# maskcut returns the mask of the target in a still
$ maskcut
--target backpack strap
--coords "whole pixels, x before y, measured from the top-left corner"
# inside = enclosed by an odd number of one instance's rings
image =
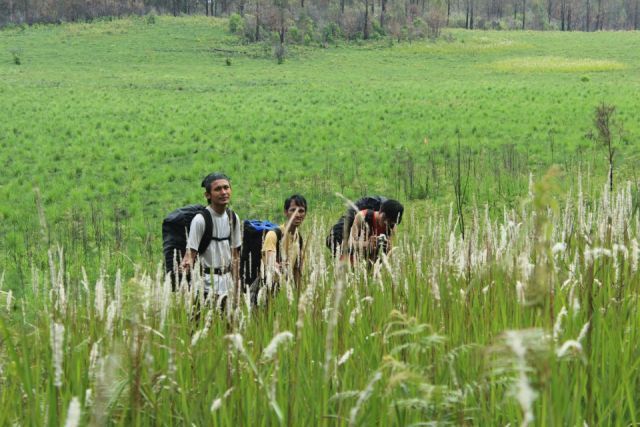
[[[372,233],[374,229],[374,221],[375,211],[371,209],[367,209],[365,215],[365,221],[369,226],[371,230]]]
[[[234,211],[230,208],[227,208],[226,210],[228,217],[230,221],[231,229],[231,233],[232,235],[236,227],[237,218]]]
[[[220,242],[221,241],[231,241],[231,237],[235,231],[237,219],[235,213],[229,208],[227,208],[226,211],[230,224],[230,232],[228,236],[226,237],[211,237],[212,240]],[[212,233],[212,228],[209,234],[211,235]]]
[[[203,217],[205,222],[205,229],[198,248],[198,253],[200,254],[204,253],[207,249],[212,240],[213,226],[213,220],[211,215],[206,208],[203,208],[200,213]]]
[[[303,255],[303,239],[301,235],[299,234],[298,233],[299,240],[298,238],[299,248],[299,254],[297,262],[299,267],[302,265]]]
[[[211,213],[205,208],[201,212],[205,220],[205,230],[198,251],[199,253],[203,253],[207,248],[212,240],[215,241],[224,241],[228,240],[230,241],[233,234],[237,225],[237,218],[233,210],[229,208],[225,209],[227,214],[230,222],[230,232],[229,236],[220,238],[221,237],[213,237],[213,221]]]

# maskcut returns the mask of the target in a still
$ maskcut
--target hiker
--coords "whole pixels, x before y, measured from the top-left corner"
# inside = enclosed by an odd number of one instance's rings
[[[199,213],[191,220],[186,246],[187,250],[181,265],[183,271],[189,271],[193,267],[198,256],[203,270],[205,282],[205,300],[209,294],[215,298],[221,298],[236,290],[239,277],[239,249],[241,245],[241,235],[238,215],[228,208],[231,198],[232,192],[230,180],[225,174],[215,172],[205,177],[201,184],[205,189],[204,195],[208,202],[206,209],[212,220],[212,228],[211,240],[207,248],[199,253],[198,249],[205,233],[206,223],[205,212]]]
[[[262,247],[263,259],[263,274],[264,282],[270,290],[273,285],[279,283],[279,277],[285,280],[292,279],[296,290],[300,290],[301,278],[304,258],[303,253],[303,240],[298,229],[306,217],[307,209],[307,201],[302,195],[294,194],[286,199],[284,203],[284,214],[287,221],[279,227],[279,231],[273,230],[266,233],[264,243]]]
[[[349,253],[354,257],[368,260],[372,265],[381,253],[388,254],[391,248],[391,238],[397,224],[401,222],[404,209],[403,205],[398,201],[390,199],[386,199],[380,205],[379,209],[375,210],[371,209],[362,209],[356,213],[350,231],[348,243]]]

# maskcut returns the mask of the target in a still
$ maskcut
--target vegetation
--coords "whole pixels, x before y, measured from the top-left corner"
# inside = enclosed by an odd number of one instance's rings
[[[315,41],[307,45],[289,45],[285,63],[273,60],[273,42],[246,45],[229,32],[230,20],[159,17],[9,29],[0,32],[0,165],[0,372],[0,424],[197,424],[411,424],[423,422],[488,425],[630,425],[638,422],[638,291],[639,223],[636,165],[638,128],[637,89],[640,39],[637,33],[562,34],[447,31],[436,41],[383,40],[363,44]],[[242,217],[278,218],[284,196],[299,190],[311,202],[304,232],[308,253],[302,289],[286,285],[268,307],[252,308],[243,300],[222,315],[195,301],[195,289],[172,293],[162,273],[159,229],[163,216],[177,206],[204,200],[197,183],[211,170],[223,170],[233,178],[234,209]],[[331,260],[322,240],[343,207],[336,191],[354,199],[367,192],[399,197],[409,207],[390,256],[368,272],[360,265],[349,268]],[[601,111],[616,111],[605,126]]]
[[[324,34],[331,27],[339,28],[341,35],[347,38],[378,38],[382,36],[406,34],[410,37],[438,37],[442,28],[447,27],[500,30],[519,29],[575,31],[639,30],[640,0],[465,0],[461,1],[443,0],[342,0],[336,1],[238,0],[44,0],[36,2],[25,0],[0,0],[0,26],[43,23],[82,22],[134,15],[153,14],[193,15],[239,17],[245,20],[248,40],[256,41],[269,38],[271,32],[278,33],[282,43],[287,39],[294,41]]]

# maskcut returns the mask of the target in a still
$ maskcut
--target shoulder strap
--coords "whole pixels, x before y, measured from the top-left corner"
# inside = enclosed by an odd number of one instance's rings
[[[230,241],[231,241],[231,237],[234,233],[236,226],[237,218],[235,213],[231,208],[227,208],[226,211],[230,224],[230,233],[228,239]]]
[[[212,239],[213,227],[213,220],[211,215],[209,211],[205,208],[203,208],[200,213],[203,217],[205,222],[205,229],[198,248],[198,252],[201,254],[205,252],[210,244]]]
[[[373,232],[374,225],[374,221],[375,211],[371,209],[367,209],[366,213],[365,214],[365,221],[369,226],[370,227],[372,232]]]
[[[213,222],[211,214],[208,211],[208,215],[203,214],[206,222],[207,220],[206,227],[208,227],[209,222],[211,225],[209,228],[205,228],[205,234],[209,236],[209,241],[214,240],[219,242],[224,241],[231,241],[231,238],[235,230],[237,218],[234,212],[229,208],[225,209],[230,222],[230,234],[226,237],[213,237]]]
[[[300,267],[302,264],[304,254],[303,239],[301,235],[302,234],[298,234],[299,239],[299,256],[297,262],[298,266]]]
[[[237,220],[235,213],[231,208],[227,208],[226,211],[229,218],[230,219],[231,227],[232,230],[235,229]]]

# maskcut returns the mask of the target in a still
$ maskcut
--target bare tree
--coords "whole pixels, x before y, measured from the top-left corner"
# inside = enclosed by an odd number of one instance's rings
[[[596,135],[592,131],[587,134],[587,137],[595,141],[603,147],[606,151],[609,168],[608,178],[610,191],[613,191],[614,165],[614,160],[615,150],[613,138],[612,128],[616,127],[615,116],[616,107],[603,102],[595,108],[593,123],[596,129]],[[620,133],[622,133],[622,127],[620,126]]]
[[[260,12],[261,14],[260,5],[260,0],[256,0],[256,15],[255,36],[255,40],[256,42],[260,40]]]
[[[471,162],[471,155],[464,159],[461,147],[460,132],[461,131],[457,130],[457,141],[456,162],[455,169],[453,169],[453,183],[456,209],[460,226],[461,234],[464,241],[465,237],[464,206],[465,203],[470,174],[469,173]]]
[[[369,0],[365,0],[364,16],[363,33],[363,37],[365,40],[369,38]]]
[[[603,22],[603,2],[602,0],[598,0],[597,7],[596,24],[595,29],[598,30],[602,30]]]

